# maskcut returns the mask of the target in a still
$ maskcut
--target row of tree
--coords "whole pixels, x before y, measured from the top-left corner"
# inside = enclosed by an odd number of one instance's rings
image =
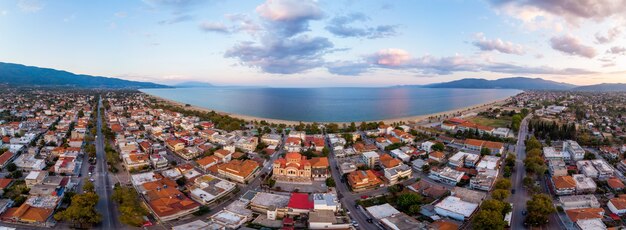
[[[539,119],[532,119],[529,123],[529,128],[533,131],[533,135],[537,137],[542,139],[557,140],[576,140],[577,135],[576,134],[576,127],[574,123],[559,124],[555,121],[551,122]]]

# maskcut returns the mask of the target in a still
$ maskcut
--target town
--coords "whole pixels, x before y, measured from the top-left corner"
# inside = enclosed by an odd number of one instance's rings
[[[114,229],[356,229],[519,229],[538,227],[550,229],[607,229],[626,225],[626,175],[626,93],[602,93],[559,91],[527,91],[484,109],[475,109],[430,117],[424,120],[389,123],[377,122],[276,124],[261,120],[247,121],[217,112],[196,110],[189,105],[179,105],[133,90],[92,90],[49,88],[13,88],[0,86],[0,159],[1,175],[0,224],[4,229],[85,228]]]

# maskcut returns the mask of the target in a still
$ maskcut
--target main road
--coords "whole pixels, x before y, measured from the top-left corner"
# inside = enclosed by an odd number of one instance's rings
[[[109,180],[107,163],[106,162],[106,155],[104,146],[105,140],[102,131],[102,121],[101,112],[103,109],[102,100],[100,97],[98,103],[97,126],[97,134],[95,139],[96,159],[96,165],[95,174],[91,177],[95,179],[94,183],[96,191],[100,198],[95,208],[102,214],[102,222],[99,228],[104,229],[120,229],[122,226],[115,212],[114,202],[112,202],[110,196],[113,192],[112,185]]]
[[[527,227],[523,224],[524,222],[524,216],[522,215],[522,211],[526,210],[526,203],[529,199],[529,195],[525,189],[523,189],[523,179],[526,174],[524,163],[524,160],[526,156],[525,147],[525,141],[528,135],[528,121],[532,115],[529,115],[523,119],[520,125],[518,136],[517,144],[515,149],[516,151],[516,160],[514,172],[512,177],[513,189],[517,192],[511,196],[509,200],[513,204],[511,224],[511,229],[524,229]]]

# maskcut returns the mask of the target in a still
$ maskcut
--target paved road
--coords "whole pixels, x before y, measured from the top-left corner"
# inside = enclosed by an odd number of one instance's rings
[[[523,119],[520,125],[520,129],[518,135],[518,139],[516,147],[516,158],[517,156],[515,167],[513,174],[511,178],[512,179],[513,187],[517,192],[511,196],[509,200],[513,205],[513,213],[511,223],[511,229],[527,229],[524,225],[524,216],[522,215],[522,211],[526,210],[526,203],[530,198],[528,193],[523,187],[523,179],[526,174],[525,167],[523,162],[526,156],[524,140],[525,141],[528,134],[528,121],[532,115],[530,115]]]
[[[110,196],[112,193],[112,184],[109,180],[108,170],[105,153],[104,146],[105,141],[102,132],[102,119],[100,111],[97,116],[97,135],[95,141],[97,163],[96,164],[95,174],[92,178],[96,179],[95,180],[94,184],[96,188],[96,193],[99,195],[100,199],[95,208],[102,214],[102,220],[101,225],[97,228],[104,229],[119,229],[123,226],[119,221],[118,216],[115,210],[114,204],[111,200]],[[98,111],[103,110],[102,100],[100,97],[98,104]]]

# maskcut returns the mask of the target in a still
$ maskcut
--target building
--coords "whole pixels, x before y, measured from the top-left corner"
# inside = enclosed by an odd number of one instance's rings
[[[605,230],[609,229],[607,227],[601,219],[597,218],[593,219],[585,219],[576,221],[576,224],[579,229],[584,230]]]
[[[330,171],[330,165],[327,157],[314,157],[308,161],[311,163],[311,177],[315,180],[323,181],[330,177],[331,172]]]
[[[395,149],[391,151],[391,155],[395,156],[394,157],[399,159],[403,161],[404,162],[409,162],[410,160],[410,156],[405,153],[399,149]]]
[[[585,154],[585,150],[575,141],[569,140],[563,142],[563,151],[567,152],[570,156],[572,161],[578,161],[583,159]]]
[[[597,186],[593,179],[585,176],[581,174],[574,174],[572,176],[576,184],[576,193],[580,194],[585,193],[594,193],[596,190]]]
[[[400,164],[394,167],[385,167],[384,169],[384,173],[385,177],[389,183],[390,184],[395,184],[402,180],[404,180],[408,179],[412,176],[412,172],[411,167],[405,164],[401,163]]]
[[[312,193],[314,206],[313,209],[317,211],[318,210],[329,210],[335,212],[336,212],[341,208],[341,204],[338,199],[336,194],[334,193],[314,193],[313,195]]]
[[[271,134],[267,133],[269,134],[264,134],[261,138],[261,142],[266,144],[269,145],[276,145],[276,146],[280,144],[282,138],[281,135],[277,134]]]
[[[435,205],[435,211],[438,215],[451,218],[460,221],[464,221],[472,215],[478,208],[478,204],[468,202],[461,200],[461,198],[454,196],[448,196],[440,202]]]
[[[380,157],[380,156],[377,152],[371,151],[366,152],[362,153],[363,160],[368,167],[370,168],[374,168],[374,166],[378,164]]]
[[[150,166],[151,161],[150,163],[149,157],[147,154],[141,153],[130,153],[132,154],[125,155],[123,158],[124,165],[127,170],[140,170],[151,167]]]
[[[429,153],[429,159],[439,162],[443,162],[445,159],[445,154],[443,152],[439,151],[433,151]]]
[[[153,167],[158,170],[161,169],[167,168],[169,163],[168,164],[168,160],[163,156],[157,153],[150,155],[150,162],[152,166]]]
[[[45,179],[48,175],[48,172],[46,171],[32,171],[26,176],[25,181],[25,183],[28,188],[30,188],[37,184],[42,184]]]
[[[285,215],[287,210],[286,209],[290,199],[290,196],[262,192],[258,192],[253,197],[250,202],[250,208],[254,211],[262,214],[266,214],[268,210],[273,209],[271,210],[279,209],[278,216],[279,218]]]
[[[564,159],[566,158],[565,154],[562,153],[564,152],[558,151],[553,147],[544,147],[543,150],[544,158],[546,161],[555,160],[571,160],[569,159]]]
[[[561,196],[560,195],[559,200],[564,210],[572,209],[589,208],[599,208],[600,204],[596,197],[593,195],[571,195],[569,196]]]
[[[576,183],[573,177],[571,176],[565,175],[567,176],[554,176],[553,175],[552,180],[554,187],[555,193],[558,195],[568,195],[573,194],[576,190]]]
[[[564,161],[563,159],[554,159],[548,161],[548,168],[550,175],[555,176],[564,176],[568,175],[568,171],[567,166]]]
[[[610,199],[608,203],[607,202],[607,206],[611,212],[617,215],[621,215],[626,213],[626,197],[623,195],[619,196],[621,197],[617,197]]]
[[[167,148],[174,152],[179,151],[185,148],[185,144],[182,140],[174,139],[172,140],[167,140],[166,143]]]
[[[348,217],[342,216],[335,216],[335,212],[328,210],[318,210],[309,213],[308,226],[309,229],[349,229],[351,225]]]
[[[284,181],[294,183],[311,183],[311,171],[312,167],[310,162],[306,158],[306,157],[297,152],[288,152],[284,158],[280,158],[275,161],[273,165],[273,178],[278,181]]]
[[[366,208],[367,212],[375,219],[379,220],[401,213],[401,212],[394,208],[394,207],[387,203],[384,203],[386,204],[371,206]]]
[[[445,167],[441,169],[431,169],[430,173],[429,174],[429,178],[433,179],[433,180],[452,185],[456,185],[457,183],[461,181],[462,177],[464,176],[464,172],[461,172],[448,167]]]
[[[205,172],[211,167],[221,162],[221,159],[217,157],[212,155],[213,156],[209,156],[198,159],[196,162]]]
[[[360,170],[349,173],[347,177],[348,183],[353,191],[361,191],[378,187],[382,185],[382,181],[374,174],[372,170]]]
[[[480,155],[466,152],[458,151],[460,152],[458,152],[448,159],[448,163],[450,166],[457,167],[475,167],[475,166],[478,162],[480,158]]]
[[[436,143],[434,143],[430,141],[426,141],[421,144],[421,149],[427,152],[428,153],[430,153],[432,150],[432,146]]]
[[[180,218],[193,213],[199,209],[200,205],[186,196],[176,188],[177,186],[176,182],[167,178],[164,178],[144,183],[138,186],[138,190],[143,196],[147,203],[149,208],[160,221],[168,221]]]
[[[565,210],[566,213],[572,222],[576,222],[580,220],[583,220],[603,218],[604,214],[604,209],[602,208],[583,208],[579,209],[573,209]]]
[[[206,205],[212,204],[215,201],[235,190],[237,184],[230,182],[208,175],[203,175],[194,178],[192,183],[187,187],[189,191],[190,198],[201,204]]]
[[[227,229],[237,229],[244,224],[249,221],[249,220],[248,216],[243,215],[236,213],[230,211],[225,209],[218,212],[210,217],[210,219],[212,222],[224,227]]]
[[[259,165],[256,161],[250,160],[233,160],[224,164],[218,165],[218,173],[222,176],[229,179],[239,183],[246,183],[250,181],[255,175],[258,171]]]

